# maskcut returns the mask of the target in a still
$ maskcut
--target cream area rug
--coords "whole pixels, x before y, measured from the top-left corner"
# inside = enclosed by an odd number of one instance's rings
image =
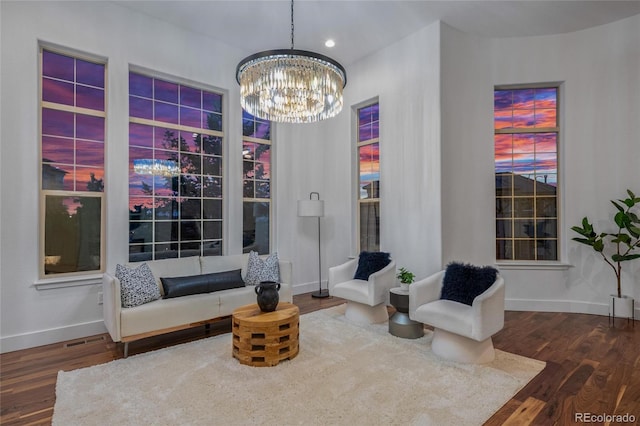
[[[232,346],[230,333],[130,357],[105,364],[58,374],[53,425],[395,425],[480,425],[544,368],[545,363],[498,350],[495,362],[483,365],[466,365],[440,360],[430,350],[431,332],[419,339],[409,340],[389,335],[386,324],[367,326],[352,325],[344,317],[344,305],[300,316],[300,351],[297,357],[273,367],[254,367],[242,365],[231,356]]]

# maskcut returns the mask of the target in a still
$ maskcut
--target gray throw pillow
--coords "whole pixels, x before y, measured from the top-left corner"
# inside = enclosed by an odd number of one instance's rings
[[[251,251],[248,258],[247,271],[245,279],[245,283],[248,285],[257,285],[263,281],[267,281],[280,282],[279,267],[279,261],[277,253],[273,253],[264,259],[260,258],[257,252]]]
[[[125,308],[138,306],[161,298],[160,291],[151,270],[147,264],[144,263],[133,269],[123,265],[118,264],[116,267],[115,276],[120,281],[121,287],[121,305]]]

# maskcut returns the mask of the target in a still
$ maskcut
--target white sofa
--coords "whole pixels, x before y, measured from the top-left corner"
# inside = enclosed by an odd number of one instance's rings
[[[124,343],[124,356],[128,356],[128,343],[139,339],[200,325],[206,325],[218,319],[229,316],[239,306],[256,303],[256,295],[253,286],[249,286],[207,293],[157,300],[134,307],[123,308],[121,303],[120,282],[113,274],[105,273],[103,277],[103,308],[105,325],[113,341]],[[147,261],[162,295],[163,289],[160,278],[185,276],[211,273],[242,269],[242,277],[245,279],[248,254],[241,255],[194,257]],[[279,293],[279,301],[292,302],[292,262],[280,260],[279,265],[281,287]],[[128,263],[129,267],[136,267],[143,262]]]

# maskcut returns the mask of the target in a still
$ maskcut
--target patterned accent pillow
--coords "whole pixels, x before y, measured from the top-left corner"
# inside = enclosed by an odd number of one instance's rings
[[[118,264],[116,267],[115,277],[120,281],[121,287],[121,302],[123,308],[133,307],[147,303],[160,298],[160,291],[152,272],[148,265],[144,263],[134,269],[132,269],[126,266]]]
[[[269,281],[280,282],[279,267],[279,261],[277,253],[273,253],[264,259],[260,258],[257,252],[251,251],[248,258],[247,271],[245,281],[246,285],[257,285],[263,281]]]

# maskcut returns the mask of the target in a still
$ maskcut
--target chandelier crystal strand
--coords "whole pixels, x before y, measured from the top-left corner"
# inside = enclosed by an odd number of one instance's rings
[[[137,174],[170,177],[178,176],[180,173],[180,169],[175,161],[154,159],[136,159],[134,162],[134,172]]]
[[[240,85],[241,105],[247,112],[259,118],[271,121],[289,123],[306,123],[318,121],[333,117],[341,111],[343,104],[343,89],[346,84],[346,71],[339,63],[323,55],[312,52],[294,49],[293,0],[291,6],[291,49],[283,49],[259,52],[246,58],[238,64],[235,77]]]

